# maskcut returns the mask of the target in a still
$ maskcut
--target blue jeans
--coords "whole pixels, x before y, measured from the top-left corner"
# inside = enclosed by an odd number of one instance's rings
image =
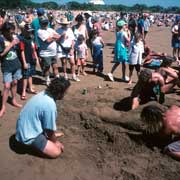
[[[94,68],[97,68],[99,72],[102,72],[104,67],[103,66],[103,54],[102,45],[93,45],[93,58]]]

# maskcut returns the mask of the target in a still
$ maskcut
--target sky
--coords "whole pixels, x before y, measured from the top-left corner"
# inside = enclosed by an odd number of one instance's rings
[[[176,6],[180,7],[180,0],[104,0],[106,4],[121,4],[129,6],[131,6],[135,4],[145,4],[149,6],[155,5],[159,5],[163,7]],[[84,3],[89,1],[87,0],[33,0],[31,1],[38,2],[43,2],[54,1],[60,4],[65,3],[72,1],[76,1],[80,3]]]

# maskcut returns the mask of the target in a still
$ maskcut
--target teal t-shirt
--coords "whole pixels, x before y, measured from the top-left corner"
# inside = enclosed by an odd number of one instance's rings
[[[32,143],[36,137],[42,133],[45,129],[47,129],[55,131],[56,129],[56,125],[57,111],[56,104],[53,98],[49,96],[44,92],[46,91],[43,91],[38,94],[34,96],[29,100],[21,111],[16,125],[16,140],[22,143],[27,144],[32,144]]]

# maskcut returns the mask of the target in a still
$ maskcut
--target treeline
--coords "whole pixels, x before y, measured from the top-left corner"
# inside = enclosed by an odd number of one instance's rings
[[[180,14],[180,7],[174,6],[172,4],[172,7],[164,8],[158,5],[156,6],[148,6],[144,4],[136,4],[133,6],[127,6],[119,4],[120,5],[96,5],[84,3],[79,3],[75,1],[72,1],[64,5],[60,5],[55,2],[53,2],[35,3],[30,0],[0,0],[0,7],[3,8],[8,8],[13,9],[18,8],[22,8],[33,7],[31,8],[43,7],[49,9],[57,9],[76,10],[82,10],[101,11],[105,11],[130,12],[154,12],[169,13],[173,13]]]

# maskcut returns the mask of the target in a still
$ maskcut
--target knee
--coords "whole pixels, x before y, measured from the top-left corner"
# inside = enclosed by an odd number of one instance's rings
[[[52,158],[54,159],[59,157],[60,156],[62,152],[61,148],[59,148],[57,147],[52,154],[51,157]]]

